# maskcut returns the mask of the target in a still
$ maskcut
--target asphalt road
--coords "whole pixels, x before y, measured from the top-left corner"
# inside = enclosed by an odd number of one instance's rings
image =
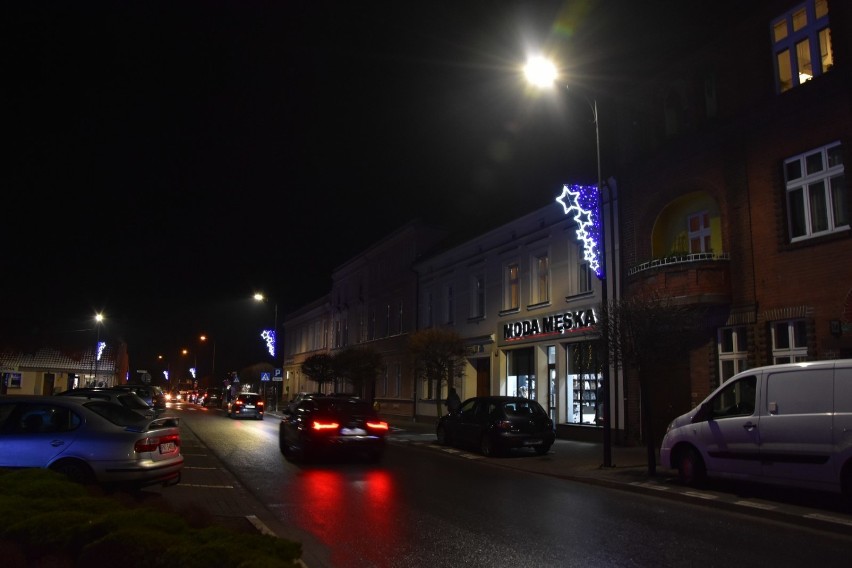
[[[194,502],[202,502],[219,517],[233,521],[235,530],[245,529],[247,524],[303,543],[305,563],[312,568],[487,566],[503,565],[568,566],[676,566],[697,564],[728,567],[770,563],[785,567],[815,562],[822,566],[847,566],[851,536],[773,520],[635,492],[615,491],[609,488],[500,466],[464,452],[435,451],[415,444],[391,443],[380,465],[346,461],[299,465],[285,461],[277,449],[277,419],[270,417],[263,421],[226,419],[220,410],[177,409],[185,427],[187,470],[181,486],[161,490],[164,499],[184,500],[185,511]]]

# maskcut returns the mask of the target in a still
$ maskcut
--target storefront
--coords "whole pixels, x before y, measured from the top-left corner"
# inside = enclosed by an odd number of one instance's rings
[[[600,437],[603,424],[603,402],[600,397],[603,377],[603,361],[600,352],[597,330],[598,318],[594,307],[584,307],[578,310],[547,314],[540,317],[508,321],[503,326],[498,346],[503,364],[499,395],[520,396],[537,400],[549,413],[556,425],[560,436],[573,439],[596,440]]]

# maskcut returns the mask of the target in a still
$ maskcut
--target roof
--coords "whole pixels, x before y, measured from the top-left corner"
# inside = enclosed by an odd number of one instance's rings
[[[19,352],[8,350],[0,352],[0,370],[7,372],[11,371],[38,370],[65,372],[92,372],[96,367],[99,373],[108,373],[115,372],[115,357],[113,348],[106,346],[99,361],[95,361],[94,349],[86,350],[62,350],[55,348],[41,348],[32,353]]]

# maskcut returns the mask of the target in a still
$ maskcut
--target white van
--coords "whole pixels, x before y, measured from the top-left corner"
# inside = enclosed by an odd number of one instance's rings
[[[745,371],[726,381],[693,410],[675,419],[669,426],[661,446],[661,465],[678,470],[681,482],[698,486],[709,476],[747,480],[843,493],[852,498],[852,359],[765,366]]]

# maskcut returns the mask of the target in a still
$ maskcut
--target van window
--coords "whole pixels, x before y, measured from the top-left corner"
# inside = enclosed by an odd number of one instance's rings
[[[754,413],[756,398],[756,376],[748,376],[731,382],[712,399],[711,404],[711,418],[720,418],[738,416],[748,416]]]
[[[833,387],[833,370],[798,369],[790,372],[778,372],[769,374],[766,381],[767,389],[767,400],[771,409],[775,408],[773,414],[783,415],[802,414],[816,414],[832,412]]]

